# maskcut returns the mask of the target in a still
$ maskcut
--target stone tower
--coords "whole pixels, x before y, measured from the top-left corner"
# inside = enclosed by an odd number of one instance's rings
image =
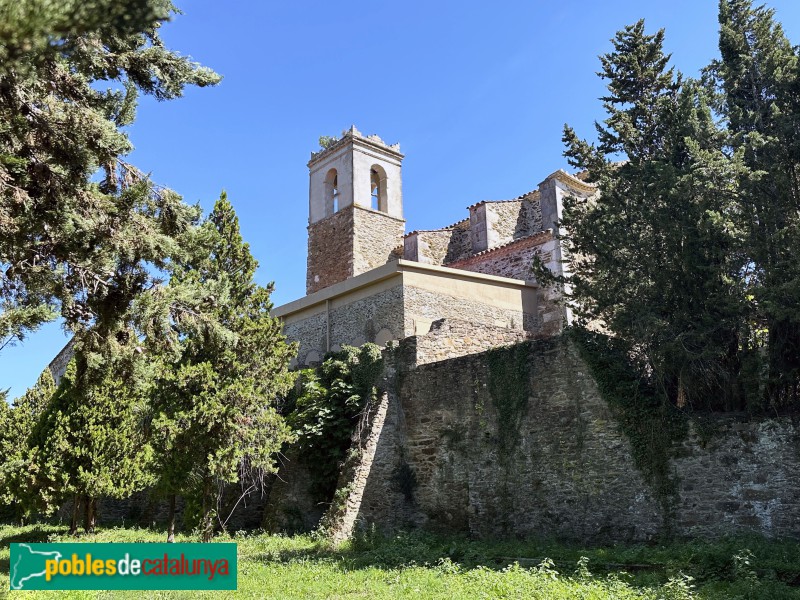
[[[387,145],[376,135],[364,136],[353,126],[337,141],[321,151],[313,153],[308,164],[310,177],[307,275],[307,295],[329,286],[378,267],[395,258],[395,250],[402,245],[405,223],[402,214],[401,162],[403,158],[398,145]]]

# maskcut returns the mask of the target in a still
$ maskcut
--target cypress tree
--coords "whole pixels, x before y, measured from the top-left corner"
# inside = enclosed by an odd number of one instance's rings
[[[748,347],[757,350],[766,345],[768,379],[764,398],[779,406],[798,401],[800,397],[800,257],[797,251],[800,246],[800,60],[770,8],[752,6],[751,0],[721,0],[719,6],[720,37],[719,44],[721,57],[708,68],[719,90],[718,109],[725,119],[731,148],[742,155],[746,168],[737,179],[740,193],[737,203],[737,211],[745,236],[742,252],[749,258],[743,275],[752,301]]]
[[[8,406],[4,399],[0,399],[0,454],[3,458],[0,468],[0,500],[14,507],[16,519],[22,520],[26,514],[30,513],[33,504],[30,497],[31,489],[31,475],[33,458],[29,447],[30,437],[39,420],[49,404],[56,389],[54,381],[49,369],[45,369],[33,387],[27,390],[21,397],[14,400],[12,406]]]
[[[180,352],[172,359],[165,362],[153,403],[153,428],[159,460],[160,487],[169,497],[174,508],[174,495],[179,494],[199,504],[204,541],[212,534],[214,514],[218,513],[221,485],[241,483],[245,491],[258,489],[263,483],[264,475],[275,470],[274,456],[291,434],[275,408],[276,400],[287,392],[293,379],[287,366],[294,353],[294,345],[286,342],[279,319],[270,316],[272,284],[260,286],[253,281],[258,264],[241,236],[238,219],[224,192],[200,230],[197,250],[193,258],[177,268],[169,284],[174,288],[202,286],[215,292],[207,296],[204,305],[209,314],[224,330],[198,329],[193,321],[177,322],[175,326],[180,333]],[[168,539],[174,534],[174,521],[172,517]]]
[[[742,306],[735,276],[741,266],[731,251],[738,235],[730,219],[730,206],[736,193],[729,180],[739,167],[738,160],[723,153],[723,137],[714,122],[703,88],[692,80],[685,80],[669,66],[669,57],[663,50],[664,32],[646,35],[643,20],[615,34],[612,52],[601,56],[601,77],[607,80],[608,95],[602,98],[607,117],[603,124],[597,124],[598,145],[582,142],[571,128],[565,126],[566,155],[572,165],[585,170],[588,180],[598,183],[599,197],[588,200],[566,199],[562,224],[568,254],[568,295],[583,321],[600,320],[612,333],[627,342],[665,396],[680,405],[690,402],[718,408],[735,402],[734,377],[738,369],[737,352]],[[705,393],[722,388],[727,394]],[[549,275],[539,268],[540,274],[546,281]]]
[[[80,502],[84,510],[84,530],[94,532],[97,518],[96,500],[102,497],[123,498],[152,483],[152,451],[146,437],[143,418],[146,388],[138,384],[140,373],[136,372],[136,358],[125,365],[111,364],[104,376],[95,378],[91,385],[81,385],[78,379],[84,357],[79,352],[68,369],[52,401],[45,411],[30,440],[35,471],[32,486],[38,497],[38,508],[50,514],[71,496],[76,510]],[[74,515],[71,530],[77,528]]]

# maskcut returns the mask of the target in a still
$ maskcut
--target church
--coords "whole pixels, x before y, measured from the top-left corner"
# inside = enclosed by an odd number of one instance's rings
[[[564,274],[562,243],[555,233],[565,196],[591,197],[597,189],[560,169],[545,178],[536,189],[510,200],[479,202],[468,207],[464,218],[440,229],[405,232],[402,189],[402,159],[399,145],[388,145],[376,135],[364,136],[353,126],[339,138],[311,156],[309,163],[309,212],[306,296],[272,310],[283,320],[286,337],[300,344],[295,366],[309,366],[319,363],[326,352],[338,350],[343,344],[358,346],[369,341],[379,344],[428,333],[433,323],[445,319],[519,332],[520,337],[534,338],[556,335],[571,318],[569,308],[557,303],[559,291],[540,287],[532,276],[532,264],[535,256],[556,274]]]

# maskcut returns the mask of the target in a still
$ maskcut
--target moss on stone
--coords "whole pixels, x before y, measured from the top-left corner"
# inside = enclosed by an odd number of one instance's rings
[[[530,393],[530,378],[529,343],[524,343],[506,347],[496,348],[487,352],[489,372],[489,392],[497,414],[497,435],[499,455],[501,460],[510,458],[520,442],[520,429],[523,419],[527,413]]]
[[[571,328],[568,335],[575,343],[582,357],[588,364],[602,396],[608,404],[612,415],[629,441],[633,459],[663,510],[664,518],[664,533],[669,536],[674,518],[674,512],[678,500],[679,482],[670,465],[674,446],[686,438],[689,430],[687,416],[668,402],[664,401],[648,382],[639,376],[630,361],[628,351],[619,340],[579,328]]]

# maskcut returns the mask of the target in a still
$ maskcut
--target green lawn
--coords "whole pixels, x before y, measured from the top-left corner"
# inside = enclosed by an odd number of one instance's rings
[[[362,538],[335,550],[309,536],[286,537],[257,534],[219,537],[216,541],[236,541],[239,549],[239,592],[10,592],[10,598],[172,598],[219,597],[279,598],[468,598],[617,599],[742,598],[765,599],[800,598],[800,543],[767,541],[760,538],[739,538],[715,542],[696,542],[654,546],[581,547],[542,542],[485,542],[407,534],[386,538]],[[105,529],[92,536],[68,537],[64,527],[46,525],[22,527],[0,526],[0,595],[8,593],[9,542],[79,541],[118,542],[162,542],[165,536],[161,532],[137,529]],[[177,541],[198,541],[190,536],[179,536]]]

